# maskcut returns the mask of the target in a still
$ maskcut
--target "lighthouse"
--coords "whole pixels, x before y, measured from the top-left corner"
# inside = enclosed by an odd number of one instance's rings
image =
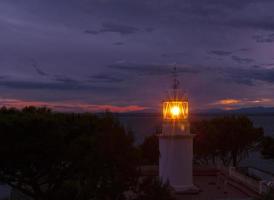
[[[162,128],[162,132],[159,136],[159,149],[160,153],[159,164],[159,173],[160,179],[164,182],[168,182],[173,189],[178,193],[185,193],[199,191],[193,184],[193,141],[194,135],[190,134],[189,115],[189,105],[188,98],[182,92],[179,88],[179,82],[176,76],[176,69],[175,67],[174,77],[174,81],[172,89],[168,93],[167,98],[163,101],[162,114],[163,121]]]

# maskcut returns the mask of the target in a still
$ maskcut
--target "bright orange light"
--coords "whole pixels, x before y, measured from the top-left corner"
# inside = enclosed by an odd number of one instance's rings
[[[180,108],[178,106],[174,106],[172,107],[171,107],[170,111],[173,116],[179,116],[181,112],[180,113]]]
[[[186,119],[188,116],[188,102],[186,101],[167,101],[163,103],[163,118],[167,120],[179,120]]]

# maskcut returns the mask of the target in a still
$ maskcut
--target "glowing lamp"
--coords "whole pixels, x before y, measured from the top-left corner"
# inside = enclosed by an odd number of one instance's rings
[[[188,102],[186,101],[165,101],[163,104],[163,118],[166,120],[183,120],[188,118]]]

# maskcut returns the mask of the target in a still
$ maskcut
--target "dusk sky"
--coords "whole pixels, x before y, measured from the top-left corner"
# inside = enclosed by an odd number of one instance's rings
[[[231,109],[242,107],[265,106],[269,107],[274,105],[274,0],[269,0],[0,0],[0,105],[20,107],[27,105],[48,106],[56,110],[71,111],[101,111],[107,109],[116,112],[121,112],[145,110],[154,111],[159,110],[161,102],[172,83],[172,70],[176,63],[181,88],[188,94],[192,110],[216,108]]]

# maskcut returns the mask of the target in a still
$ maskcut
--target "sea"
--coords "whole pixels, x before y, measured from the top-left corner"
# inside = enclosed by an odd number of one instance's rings
[[[136,144],[141,144],[146,137],[151,135],[155,133],[157,129],[161,127],[162,120],[160,114],[143,114],[137,113],[139,114],[126,114],[118,115],[118,118],[127,130],[132,131],[135,138]],[[260,152],[251,152],[248,158],[247,158],[240,163],[240,166],[247,167],[251,167],[259,169],[274,174],[274,159],[264,159]],[[255,115],[246,115],[253,123],[255,127],[263,127],[265,136],[270,136],[274,137],[274,115],[263,115],[257,114]],[[204,120],[216,117],[216,115],[206,115],[203,114],[199,115],[194,115],[189,118],[193,121],[196,120]]]

